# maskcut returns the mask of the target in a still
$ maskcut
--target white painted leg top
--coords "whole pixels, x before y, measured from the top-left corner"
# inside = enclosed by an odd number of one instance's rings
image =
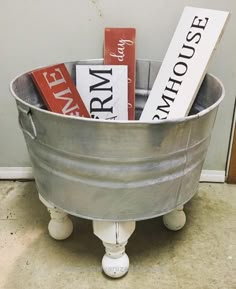
[[[129,222],[120,222],[100,221],[93,221],[93,228],[94,234],[104,242],[113,244],[122,243],[128,240],[128,239],[134,231],[135,229],[135,221]]]
[[[48,229],[50,236],[54,239],[58,240],[62,240],[66,239],[72,234],[73,230],[73,224],[69,217],[68,218],[68,214],[61,210],[55,207],[48,202],[39,194],[39,198],[42,203],[46,206],[50,214],[51,218],[51,219],[48,225]]]

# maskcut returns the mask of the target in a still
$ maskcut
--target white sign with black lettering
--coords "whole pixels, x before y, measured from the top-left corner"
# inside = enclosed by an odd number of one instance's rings
[[[208,64],[217,44],[222,36],[225,25],[229,16],[229,12],[189,7],[185,7],[160,69],[140,118],[141,121],[145,121],[167,119],[182,117],[187,116],[205,75]]]
[[[79,93],[84,102],[87,109],[90,112],[91,118],[99,119],[114,120],[128,120],[128,74],[126,65],[76,65],[76,86]]]

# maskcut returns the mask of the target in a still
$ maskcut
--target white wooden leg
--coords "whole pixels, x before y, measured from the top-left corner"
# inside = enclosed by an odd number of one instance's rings
[[[183,228],[186,222],[186,216],[184,211],[183,210],[184,207],[183,206],[179,206],[177,209],[163,216],[163,222],[167,229],[174,231],[177,231]]]
[[[127,243],[129,238],[135,229],[135,222],[120,222],[98,221],[93,221],[93,226],[94,234],[103,241],[105,248],[105,254],[102,260],[102,268],[105,274],[113,278],[117,278],[121,277],[127,273],[129,268],[129,259],[125,251],[125,247]]]
[[[49,203],[39,194],[39,198],[41,201],[47,208],[50,214],[51,218],[51,219],[48,225],[48,230],[51,237],[57,240],[62,240],[66,239],[72,234],[73,228],[73,224],[71,220],[68,216],[68,214],[57,208],[53,206]]]

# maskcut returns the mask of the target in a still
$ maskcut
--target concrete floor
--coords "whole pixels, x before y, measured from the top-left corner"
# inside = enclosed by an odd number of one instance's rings
[[[127,288],[198,289],[236,289],[236,186],[223,184],[200,184],[199,192],[185,207],[187,222],[185,228],[178,232],[170,232],[162,225],[161,218],[138,222],[136,230],[131,237],[127,246],[127,251],[131,263],[129,272],[124,278],[117,280],[112,280],[101,273],[100,264],[104,251],[102,243],[92,233],[91,221],[72,217],[74,225],[74,231],[71,237],[65,241],[56,241],[49,237],[47,230],[49,218],[48,212],[38,199],[36,188],[34,182],[9,182],[1,181],[0,186],[0,288],[9,289],[64,288],[94,288]]]

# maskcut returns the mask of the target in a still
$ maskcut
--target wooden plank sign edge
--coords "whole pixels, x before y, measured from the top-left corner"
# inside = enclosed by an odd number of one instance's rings
[[[31,71],[30,75],[45,103],[48,109],[53,112],[60,113],[66,115],[77,116],[90,118],[90,115],[87,110],[75,86],[65,65],[63,64],[58,64],[56,65],[50,66],[38,69]]]
[[[135,48],[136,42],[135,44],[136,38],[136,28],[105,28],[104,47],[104,64],[111,65],[128,65],[128,120],[135,120],[135,83],[136,61]]]
[[[128,74],[126,65],[76,65],[76,86],[84,102],[84,103],[92,118],[98,119],[115,120],[128,120]]]

